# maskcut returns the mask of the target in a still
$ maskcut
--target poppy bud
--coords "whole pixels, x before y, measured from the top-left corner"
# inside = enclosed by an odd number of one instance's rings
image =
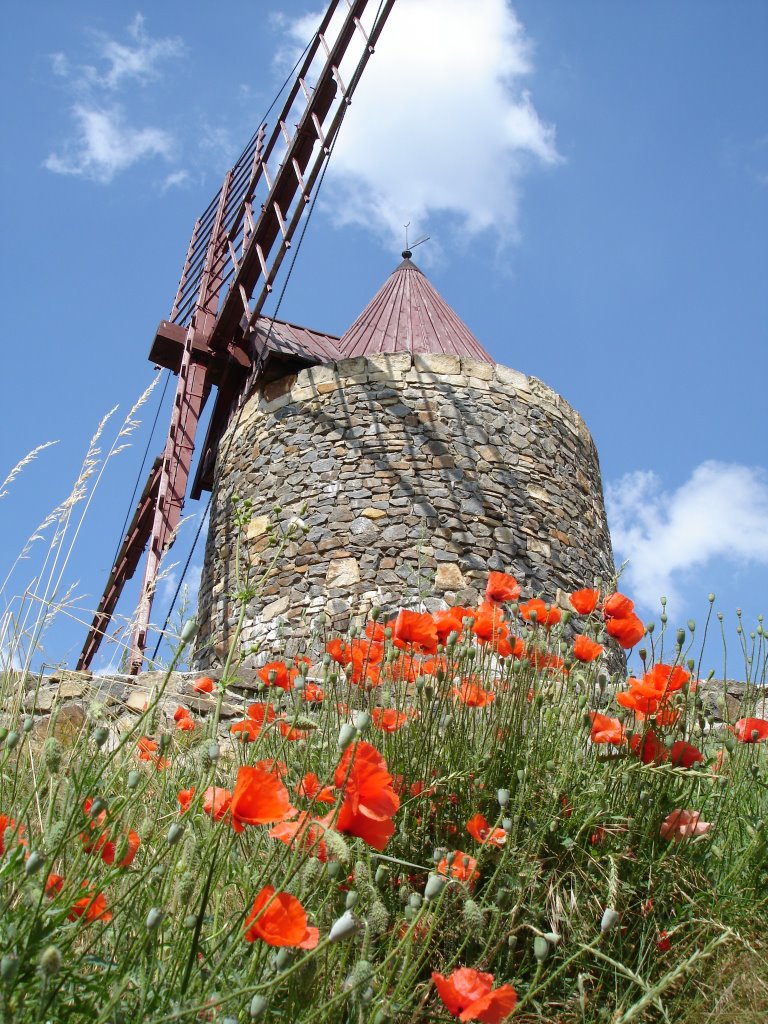
[[[538,963],[543,963],[549,954],[550,949],[549,944],[544,936],[536,936],[534,940],[534,956]]]
[[[644,665],[646,661],[648,654],[647,649],[643,648],[638,649],[638,654]]]
[[[420,894],[415,892],[411,892],[408,898],[409,905],[415,910],[419,910],[422,904],[422,898]]]
[[[268,1001],[262,995],[254,995],[249,1005],[249,1016],[251,1020],[257,1020],[264,1016],[269,1006]]]
[[[601,933],[605,934],[612,930],[617,925],[620,920],[620,914],[614,909],[608,906],[605,910],[602,916],[600,927]]]
[[[518,943],[518,936],[513,934],[508,936],[507,945],[510,950],[514,950]]]
[[[141,777],[140,772],[136,770],[131,770],[127,776],[126,785],[127,789],[132,790],[136,789],[140,783]]]
[[[107,805],[101,797],[96,797],[92,802],[89,813],[92,818],[98,817],[100,813],[107,809]]]
[[[46,948],[40,956],[39,965],[39,970],[43,975],[48,977],[57,974],[61,968],[62,964],[62,956],[59,950],[56,946],[51,945]]]
[[[37,851],[30,852],[30,854],[25,863],[25,873],[28,877],[33,874],[43,866],[45,862],[45,856]]]
[[[512,832],[513,826],[513,822],[511,818],[502,818],[502,827],[508,834]]]
[[[341,871],[341,866],[337,861],[332,861],[327,864],[327,874],[330,879],[335,880],[340,875]]]
[[[424,898],[428,901],[436,899],[440,894],[448,881],[447,876],[436,874],[430,874],[427,881],[424,892]]]
[[[18,967],[18,958],[12,955],[4,955],[0,961],[0,977],[4,981],[11,981],[17,973]]]
[[[357,930],[357,922],[351,912],[347,910],[334,923],[331,927],[328,937],[328,942],[334,942],[341,941],[354,935]]]
[[[359,900],[359,894],[355,890],[351,890],[346,894],[345,907],[348,910],[352,910],[357,904]]]
[[[213,763],[217,762],[220,757],[220,745],[214,741],[209,743],[206,749],[206,755],[208,760]]]
[[[355,739],[357,731],[352,723],[343,723],[340,730],[337,741],[337,745],[340,749],[344,749]]]
[[[275,969],[279,971],[287,967],[291,960],[291,954],[287,948],[280,948],[274,956],[273,962]]]
[[[20,737],[18,732],[13,730],[7,733],[5,740],[5,749],[11,750],[15,748],[18,743]]]
[[[497,799],[501,808],[505,807],[509,804],[510,798],[510,794],[509,790],[505,789],[499,789],[497,792]]]
[[[162,922],[164,915],[162,911],[157,908],[151,908],[146,919],[145,926],[148,931],[153,931],[157,929]]]
[[[544,937],[548,942],[552,946],[557,946],[561,939],[560,933],[550,932],[552,931],[544,933]]]
[[[379,900],[375,900],[371,906],[366,919],[369,932],[373,936],[383,935],[386,932],[389,925],[389,912],[384,904]]]
[[[388,869],[383,866],[385,865],[379,865],[376,870],[374,877],[375,884],[380,885],[385,881],[388,875]]]
[[[184,826],[179,822],[174,822],[169,829],[166,840],[169,846],[173,846],[182,838],[184,831]]]
[[[371,717],[369,713],[365,711],[356,711],[353,716],[353,723],[357,732],[361,734],[367,730],[371,722]]]
[[[685,641],[686,634],[684,629],[678,629],[676,635],[677,646],[682,647]]]
[[[57,774],[61,767],[63,755],[63,749],[59,740],[54,737],[49,737],[45,742],[43,748],[43,756],[46,767],[50,774]]]
[[[197,622],[194,617],[187,620],[184,624],[181,631],[180,638],[181,643],[185,645],[189,643],[194,637],[197,631]]]
[[[102,726],[97,728],[94,732],[94,741],[97,747],[101,747],[106,743],[109,738],[109,730],[105,727]]]
[[[32,716],[26,716],[24,720],[22,728],[25,733],[30,733],[34,725],[34,720]]]
[[[655,628],[655,623],[651,621],[646,624],[646,631],[648,634],[652,634],[654,632]]]

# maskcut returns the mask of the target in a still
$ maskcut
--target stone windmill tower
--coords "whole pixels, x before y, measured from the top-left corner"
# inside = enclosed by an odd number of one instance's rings
[[[248,496],[254,514],[242,542],[256,574],[273,555],[268,532],[275,504],[283,517],[301,513],[309,532],[287,544],[263,590],[249,605],[241,639],[244,649],[256,644],[267,650],[284,632],[288,655],[298,653],[319,612],[340,630],[373,605],[395,606],[405,598],[425,600],[427,607],[477,602],[490,568],[512,571],[533,593],[575,589],[614,572],[596,450],[582,419],[564,400],[539,381],[497,364],[404,251],[401,262],[350,328],[338,339],[281,325],[282,339],[273,341],[264,371],[220,441],[204,570],[199,597],[199,650],[203,664],[216,665],[226,655],[235,614],[230,597],[235,590],[233,498]]]
[[[134,674],[142,668],[158,568],[179,524],[190,476],[192,498],[212,489],[211,516],[199,609],[201,663],[213,665],[227,647],[233,626],[234,556],[237,538],[232,498],[248,497],[254,510],[244,541],[254,567],[267,555],[269,516],[277,503],[289,514],[306,506],[307,534],[286,547],[265,587],[248,607],[241,644],[267,646],[285,627],[299,646],[321,611],[340,629],[369,606],[416,598],[437,602],[473,602],[489,567],[516,572],[530,592],[577,588],[613,571],[596,451],[581,418],[543,383],[497,364],[404,252],[402,262],[341,339],[261,315],[303,214],[311,206],[348,105],[395,0],[382,0],[367,31],[361,23],[369,0],[333,0],[302,59],[271,132],[262,123],[195,225],[171,314],[159,324],[149,359],[178,375],[169,434],[144,486],[77,664],[88,669],[126,583],[149,547],[128,664]],[[194,476],[192,466],[199,417],[214,388],[216,397]]]

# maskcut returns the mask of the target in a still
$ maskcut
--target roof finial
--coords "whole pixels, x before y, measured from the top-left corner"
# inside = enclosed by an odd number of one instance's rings
[[[410,221],[404,225],[405,231],[405,248],[401,254],[404,260],[409,260],[412,256],[412,249],[421,244],[429,240],[431,236],[425,235],[410,247],[408,241],[408,229],[410,225]]]

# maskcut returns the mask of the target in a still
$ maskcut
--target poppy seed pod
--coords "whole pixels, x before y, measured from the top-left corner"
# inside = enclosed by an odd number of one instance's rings
[[[337,741],[337,746],[341,749],[345,749],[356,737],[357,731],[354,725],[350,723],[343,723],[340,729]]]
[[[194,637],[197,631],[197,622],[194,617],[187,620],[184,624],[181,631],[180,638],[182,644],[188,644]]]
[[[356,711],[353,716],[353,723],[357,732],[361,734],[365,732],[369,727],[371,723],[371,715],[365,711]]]
[[[255,995],[251,1000],[249,1006],[249,1016],[251,1020],[257,1020],[264,1016],[269,1006],[268,1002],[262,995]]]
[[[193,914],[189,914],[184,918],[183,923],[183,927],[189,930],[193,929],[197,923],[197,915]]]
[[[11,730],[7,735],[5,739],[5,749],[11,750],[15,748],[19,741],[20,736],[17,731]]]
[[[549,954],[550,949],[549,944],[544,936],[537,935],[534,939],[534,956],[538,963],[543,963]]]
[[[157,908],[151,908],[148,914],[145,922],[145,926],[148,931],[153,931],[157,929],[162,922],[164,915],[162,911]]]
[[[34,726],[34,720],[32,716],[26,716],[23,723],[22,727],[24,732],[27,733],[31,732],[31,731]]]
[[[507,789],[499,789],[497,792],[497,800],[501,808],[508,806],[510,799],[510,791]]]
[[[220,757],[220,747],[218,743],[214,741],[209,743],[206,749],[206,755],[208,760],[213,763],[217,762]]]
[[[170,827],[166,839],[169,846],[173,846],[182,838],[184,831],[184,826],[179,822],[174,822]]]
[[[332,924],[328,937],[328,942],[334,942],[341,941],[354,935],[357,930],[357,921],[351,912],[347,910]]]
[[[25,873],[28,877],[33,874],[43,866],[45,862],[45,856],[37,851],[30,852],[30,854],[25,863]]]
[[[140,773],[137,770],[133,770],[129,772],[126,782],[127,789],[132,790],[136,789],[140,783],[141,777]]]
[[[101,726],[95,730],[93,735],[96,746],[100,748],[106,743],[109,738],[109,730],[105,727]]]
[[[446,876],[438,874],[430,874],[427,881],[424,892],[424,896],[425,900],[430,901],[436,899],[443,890],[448,881]]]
[[[351,890],[346,894],[345,905],[346,910],[352,910],[356,906],[359,901],[359,894],[355,890]]]
[[[620,920],[620,914],[614,909],[608,906],[603,913],[600,925],[601,934],[606,934],[616,926]]]

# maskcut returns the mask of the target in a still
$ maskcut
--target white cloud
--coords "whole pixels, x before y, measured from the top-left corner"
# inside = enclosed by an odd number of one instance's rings
[[[532,72],[532,44],[507,0],[475,0],[470,7],[465,0],[401,0],[393,9],[357,91],[334,153],[325,194],[337,224],[353,223],[376,231],[387,244],[403,242],[403,224],[411,221],[411,239],[426,229],[431,214],[451,214],[457,231],[467,235],[493,229],[503,242],[516,238],[520,182],[533,167],[558,163],[554,128],[542,121],[521,81]],[[318,14],[291,21],[281,18],[280,25],[294,43],[304,43],[318,25]]]
[[[85,177],[106,184],[118,174],[145,159],[160,157],[168,161],[174,157],[175,144],[171,133],[159,127],[135,125],[115,97],[124,86],[146,85],[160,76],[163,62],[184,55],[184,45],[178,37],[152,39],[146,34],[143,17],[137,14],[127,30],[129,42],[121,42],[102,33],[93,33],[97,64],[75,64],[62,52],[51,56],[53,74],[64,80],[68,89],[77,99],[70,110],[74,131],[58,151],[52,152],[43,163],[46,168],[55,173]],[[180,183],[183,172],[179,171],[166,177],[166,186]]]
[[[616,561],[629,560],[621,586],[648,608],[657,608],[660,595],[667,596],[671,605],[682,606],[682,582],[686,573],[719,557],[745,564],[768,564],[768,475],[764,470],[732,463],[707,461],[695,468],[689,479],[674,491],[664,493],[659,477],[651,471],[639,471],[628,474],[606,488],[606,505]]]
[[[173,156],[173,139],[168,133],[156,128],[135,128],[127,123],[123,112],[119,107],[103,108],[91,108],[77,104],[71,112],[76,125],[76,134],[65,147],[63,153],[51,153],[44,163],[45,168],[56,173],[83,176],[102,183],[109,183],[116,175],[146,157],[161,157],[167,160]]]

